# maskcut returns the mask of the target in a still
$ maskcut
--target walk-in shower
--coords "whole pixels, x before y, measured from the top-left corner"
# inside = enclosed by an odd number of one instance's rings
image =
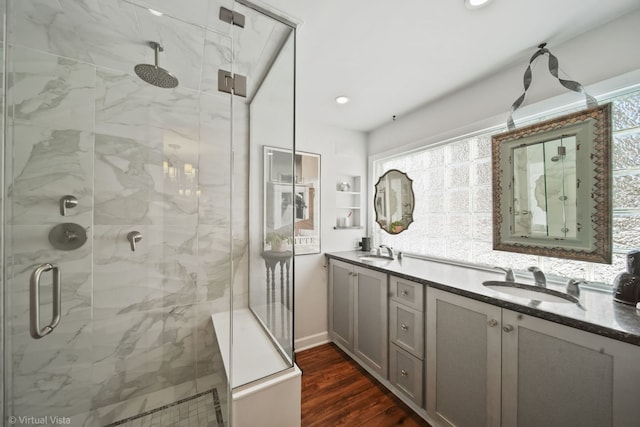
[[[197,408],[188,416],[192,425],[233,425],[232,402],[238,374],[245,385],[293,366],[292,323],[287,331],[268,329],[251,306],[266,284],[261,252],[252,252],[255,239],[262,240],[249,211],[254,199],[261,203],[262,193],[253,191],[251,160],[262,155],[262,145],[278,145],[293,151],[294,27],[244,1],[216,0],[169,2],[158,0],[0,0],[6,23],[1,43],[3,101],[0,189],[0,229],[2,380],[2,424],[26,425],[42,419],[74,426],[104,426],[156,417],[184,420],[184,406]],[[245,376],[240,357],[268,351],[278,363]],[[244,319],[258,328],[267,349],[238,346]],[[246,97],[235,94],[234,77],[246,78]],[[232,12],[231,23],[220,19],[221,6]],[[246,16],[244,28],[233,24],[236,13]],[[212,315],[224,320],[222,329],[214,329]],[[218,75],[225,75],[224,86],[232,91],[219,91]],[[279,102],[259,109],[275,94]],[[256,276],[249,270],[256,264],[261,269]],[[292,319],[292,304],[285,313]]]

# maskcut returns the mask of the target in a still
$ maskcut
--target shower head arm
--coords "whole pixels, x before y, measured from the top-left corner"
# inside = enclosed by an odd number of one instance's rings
[[[158,57],[159,52],[163,52],[163,48],[159,43],[152,41],[148,43],[151,48],[154,49],[154,55],[155,61],[154,63],[156,68],[158,68]]]

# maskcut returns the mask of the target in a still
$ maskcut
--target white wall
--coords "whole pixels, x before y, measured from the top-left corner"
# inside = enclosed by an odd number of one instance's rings
[[[328,295],[327,272],[324,253],[353,249],[356,241],[365,235],[365,230],[333,230],[336,223],[336,176],[341,174],[358,175],[362,176],[362,188],[366,188],[367,164],[366,134],[321,124],[321,118],[312,116],[306,106],[308,102],[319,102],[301,90],[305,85],[305,71],[303,64],[313,64],[308,58],[314,53],[306,48],[306,25],[298,19],[291,18],[299,24],[296,40],[297,67],[296,72],[296,150],[321,154],[321,253],[295,256],[295,318],[294,331],[295,347],[297,351],[307,347],[328,341],[328,330],[327,303]],[[288,4],[290,13],[302,16],[302,3]],[[269,0],[271,4],[286,3],[279,0]]]
[[[365,235],[365,230],[335,230],[336,176],[344,173],[361,176],[366,180],[366,137],[363,133],[345,130],[320,124],[304,116],[302,107],[297,123],[297,130],[296,150],[321,154],[321,253],[295,256],[295,346],[297,350],[324,342],[328,340],[327,300],[328,292],[324,253],[353,249],[356,241]]]
[[[385,152],[403,151],[411,147],[439,141],[506,122],[512,104],[523,91],[522,78],[530,57],[537,48],[532,46],[531,52],[518,63],[459,91],[421,108],[371,132],[369,136],[369,156],[375,156]],[[640,69],[640,56],[637,51],[640,38],[640,10],[611,22],[560,45],[547,47],[558,59],[561,71],[560,76],[573,79],[586,86]],[[533,70],[533,80],[522,107],[513,115],[518,126],[518,119],[540,112],[526,106],[561,94],[568,94],[563,99],[584,102],[584,96],[565,89],[549,72],[547,66],[547,56],[543,56]]]

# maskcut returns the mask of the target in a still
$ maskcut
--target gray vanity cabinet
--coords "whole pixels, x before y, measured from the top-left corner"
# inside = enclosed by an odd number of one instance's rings
[[[545,426],[614,427],[635,426],[640,418],[640,347],[541,319],[525,315],[435,289],[429,289],[427,297],[427,411],[430,417],[444,426],[513,426],[522,427]]]
[[[392,385],[418,406],[423,408],[424,360],[424,292],[426,287],[422,284],[410,281],[391,275],[389,280],[390,290],[389,315],[389,338],[390,342],[389,349],[389,379]]]
[[[423,360],[424,344],[424,314],[422,310],[416,310],[391,300],[389,305],[390,319],[390,338],[392,343],[419,358]]]
[[[427,311],[426,378],[427,412],[431,418],[443,426],[468,427],[500,427],[500,406],[501,332],[500,328],[501,308],[432,288],[427,292]]]
[[[551,322],[503,309],[502,320],[502,425],[511,425],[521,427],[546,426],[619,427],[640,425],[640,348],[629,344]]]
[[[329,266],[329,327],[331,338],[335,343],[339,344],[349,351],[353,351],[354,335],[354,279],[353,281],[354,265],[335,260],[331,260]]]
[[[374,372],[386,379],[388,367],[388,339],[387,274],[335,260],[330,260],[329,299],[330,303],[329,312],[329,327],[332,340],[351,353],[360,361],[367,365]]]

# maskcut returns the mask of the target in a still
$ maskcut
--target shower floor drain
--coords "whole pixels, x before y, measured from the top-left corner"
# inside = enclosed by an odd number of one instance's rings
[[[221,406],[217,389],[212,389],[158,408],[153,409],[137,415],[111,423],[104,427],[120,426],[121,427],[171,426],[200,427],[225,427]]]

